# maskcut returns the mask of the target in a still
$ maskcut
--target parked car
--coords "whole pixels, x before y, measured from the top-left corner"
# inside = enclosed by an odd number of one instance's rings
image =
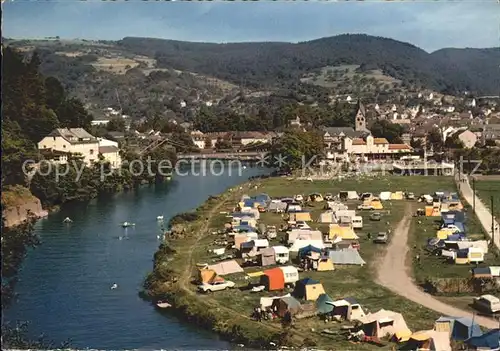
[[[381,215],[379,212],[375,212],[370,215],[370,220],[375,221],[380,221],[382,216]]]
[[[361,204],[356,208],[359,210],[372,210],[374,209],[372,205],[365,204]]]
[[[406,198],[409,200],[415,200],[415,194],[411,192],[407,193],[406,194]]]
[[[482,296],[474,298],[473,301],[473,307],[479,310],[489,313],[496,313],[500,312],[500,299],[492,295],[482,295]]]
[[[386,244],[388,241],[388,234],[385,232],[379,232],[373,241],[375,243]]]
[[[228,288],[233,288],[235,285],[235,283],[231,281],[215,281],[217,282],[209,283],[204,283],[198,286],[198,290],[202,292],[208,293],[218,291],[225,290]]]
[[[266,233],[266,237],[269,239],[273,239],[277,237],[277,231],[276,226],[268,226],[267,229]]]
[[[261,206],[258,206],[258,211],[261,213],[267,212],[266,211],[265,207]]]

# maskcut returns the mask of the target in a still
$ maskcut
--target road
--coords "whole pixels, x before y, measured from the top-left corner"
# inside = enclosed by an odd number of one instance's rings
[[[478,196],[476,196],[475,205],[475,213],[482,225],[484,230],[488,233],[491,239],[492,217],[491,212],[485,204],[481,200]],[[474,195],[468,177],[462,175],[463,182],[459,182],[457,178],[457,183],[460,187],[460,191],[465,200],[472,206],[473,204],[473,199]],[[496,234],[494,238],[494,243],[497,248],[500,249],[500,233],[499,229],[496,229]],[[498,221],[494,221],[497,228],[499,227]]]
[[[399,223],[395,230],[386,254],[378,268],[377,277],[377,283],[387,288],[395,293],[404,297],[423,306],[447,316],[462,317],[466,317],[471,318],[471,312],[465,311],[446,304],[438,300],[421,290],[415,283],[411,277],[411,266],[407,260],[409,250],[407,241],[412,217],[412,211],[411,204],[407,203],[405,211],[405,215]],[[475,316],[475,322],[484,327],[490,329],[498,328],[498,322],[492,319],[481,316]]]

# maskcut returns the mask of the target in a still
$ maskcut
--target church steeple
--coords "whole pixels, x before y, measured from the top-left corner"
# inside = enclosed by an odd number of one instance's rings
[[[357,107],[357,113],[355,117],[355,130],[358,131],[366,132],[367,131],[366,124],[366,114],[364,105],[363,105],[359,99],[358,98]]]

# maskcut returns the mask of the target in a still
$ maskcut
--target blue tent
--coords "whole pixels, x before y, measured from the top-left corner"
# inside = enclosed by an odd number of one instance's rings
[[[234,226],[233,229],[237,232],[254,232],[256,228],[252,227],[248,225],[241,225],[237,226]]]
[[[263,203],[269,202],[272,199],[266,194],[261,194],[257,195],[253,198],[256,202]]]
[[[255,217],[255,214],[250,212],[240,213],[242,212],[231,213],[231,217],[237,218],[246,217],[251,217],[251,218]]]
[[[500,347],[500,329],[493,329],[486,333],[481,336],[473,337],[464,342],[470,347],[478,349],[481,348],[481,349],[498,350]]]
[[[447,241],[462,241],[460,240],[466,237],[465,233],[455,233],[453,234],[448,236],[446,240]]]
[[[321,253],[321,249],[318,248],[311,245],[309,245],[299,249],[298,254],[299,258],[301,258],[308,255],[310,252],[314,252]]]
[[[441,323],[448,322],[450,325],[451,339],[461,341],[468,339],[472,337],[478,337],[483,334],[481,330],[479,325],[469,318],[444,317],[440,317],[435,323]]]
[[[254,204],[256,201],[252,199],[248,199],[244,201],[244,207],[249,207],[253,208],[254,206]]]

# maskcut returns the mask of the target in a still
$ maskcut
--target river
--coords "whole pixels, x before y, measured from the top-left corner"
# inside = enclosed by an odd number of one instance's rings
[[[187,324],[170,315],[160,312],[138,296],[145,276],[151,271],[153,255],[159,244],[157,237],[160,229],[156,219],[157,215],[164,215],[165,223],[175,214],[196,208],[208,198],[244,181],[249,177],[264,173],[264,169],[247,167],[239,176],[235,168],[219,176],[212,175],[200,176],[193,175],[177,176],[168,183],[143,188],[135,192],[128,192],[100,198],[84,204],[71,204],[63,207],[60,211],[37,223],[36,230],[41,238],[42,244],[28,254],[19,273],[19,281],[15,288],[19,298],[3,314],[4,321],[29,321],[30,335],[37,336],[43,333],[48,339],[57,342],[69,341],[72,347],[81,348],[116,349],[175,349],[228,349],[230,345],[213,334]],[[119,224],[125,221],[136,222],[135,228],[123,229]],[[62,224],[64,217],[70,217],[74,223]],[[118,285],[118,289],[110,289],[114,282]]]

